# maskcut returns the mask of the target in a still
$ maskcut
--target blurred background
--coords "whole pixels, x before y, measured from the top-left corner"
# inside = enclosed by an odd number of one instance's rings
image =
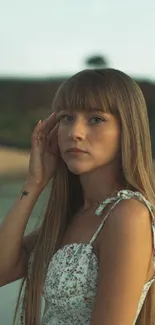
[[[87,68],[100,67],[110,67],[123,70],[137,81],[143,92],[147,103],[150,126],[153,159],[155,156],[155,37],[155,0],[136,1],[132,0],[127,2],[120,0],[116,1],[86,0],[81,1],[63,0],[28,0],[24,2],[17,0],[0,0],[0,223],[3,220],[21,189],[28,169],[31,133],[38,120],[46,118],[51,112],[51,103],[54,92],[64,80],[80,70]],[[0,325],[11,325],[15,303],[20,281],[0,288]],[[47,198],[47,194],[45,190],[40,197],[33,211],[26,231],[31,231],[36,225],[42,216]]]

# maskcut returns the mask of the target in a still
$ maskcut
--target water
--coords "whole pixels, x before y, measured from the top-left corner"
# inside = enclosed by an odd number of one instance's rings
[[[20,285],[20,281],[16,281],[0,288],[0,324],[7,325],[12,325],[14,311],[19,288]],[[3,219],[13,204],[13,203],[18,196],[21,190],[24,181],[19,181],[15,183],[12,182],[0,184],[0,224]],[[44,212],[48,198],[48,189],[45,190],[40,196],[33,210],[31,215],[26,229],[26,233],[27,233],[34,229],[39,223]]]

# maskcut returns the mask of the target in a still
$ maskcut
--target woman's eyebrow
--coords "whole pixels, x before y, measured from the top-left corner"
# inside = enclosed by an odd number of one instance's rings
[[[60,116],[60,115],[65,113],[67,112],[62,110],[56,114],[58,115],[56,116]]]

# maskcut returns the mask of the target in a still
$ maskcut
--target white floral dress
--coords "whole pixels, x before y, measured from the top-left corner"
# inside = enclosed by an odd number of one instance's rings
[[[92,311],[94,304],[98,281],[98,272],[99,266],[97,257],[93,251],[93,244],[102,228],[110,212],[121,200],[135,198],[144,203],[148,208],[152,217],[152,226],[154,245],[155,248],[155,228],[154,209],[148,200],[147,201],[141,193],[128,190],[121,190],[113,197],[107,199],[100,205],[96,211],[96,215],[101,215],[106,205],[113,202],[113,204],[110,210],[107,214],[88,244],[79,243],[81,244],[74,243],[66,245],[55,253],[49,265],[44,286],[44,296],[46,304],[42,319],[42,325],[90,325]],[[151,285],[155,280],[155,275],[151,280],[144,285],[133,324],[134,325],[139,314],[148,291]]]

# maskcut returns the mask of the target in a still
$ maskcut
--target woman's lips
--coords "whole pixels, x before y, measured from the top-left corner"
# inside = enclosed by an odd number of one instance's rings
[[[87,152],[79,148],[71,148],[66,151],[69,153],[85,153]]]

